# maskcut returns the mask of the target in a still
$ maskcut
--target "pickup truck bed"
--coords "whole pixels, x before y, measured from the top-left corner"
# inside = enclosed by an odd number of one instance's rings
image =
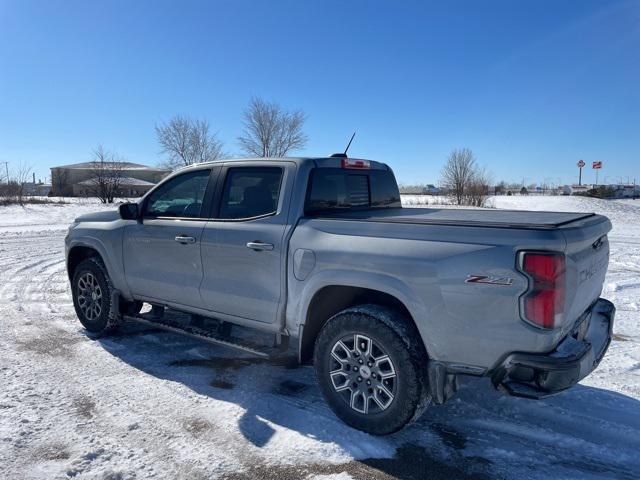
[[[345,212],[333,211],[329,214],[317,215],[316,218],[343,220],[391,223],[437,225],[468,226],[484,227],[546,230],[558,228],[578,220],[582,220],[594,216],[594,213],[546,212],[486,209],[479,215],[477,209],[425,208],[389,208],[385,209],[355,211],[351,210]]]

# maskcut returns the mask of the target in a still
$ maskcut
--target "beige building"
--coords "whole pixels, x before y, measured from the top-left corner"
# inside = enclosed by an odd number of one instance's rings
[[[56,167],[51,168],[51,196],[88,196],[92,194],[92,185],[95,174],[96,165],[93,161]],[[157,168],[129,162],[117,162],[117,169],[119,177],[120,189],[118,196],[129,197],[141,196],[172,171],[167,169]]]

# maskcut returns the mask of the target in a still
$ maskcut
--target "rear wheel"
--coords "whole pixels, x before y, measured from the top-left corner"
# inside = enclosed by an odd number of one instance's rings
[[[112,309],[112,294],[114,290],[105,267],[101,260],[95,256],[81,262],[75,269],[72,282],[72,292],[75,311],[81,323],[89,332],[100,335],[113,331],[119,326],[120,320],[119,309]]]
[[[429,403],[428,387],[426,379],[426,354],[415,329],[409,320],[392,310],[372,304],[345,310],[331,318],[321,330],[315,345],[314,362],[319,384],[328,403],[339,418],[355,428],[377,435],[393,433],[419,417]]]

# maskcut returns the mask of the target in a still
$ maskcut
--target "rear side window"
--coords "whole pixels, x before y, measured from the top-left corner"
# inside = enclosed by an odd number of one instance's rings
[[[401,207],[401,200],[399,190],[394,175],[389,171],[374,171],[370,177],[371,187],[371,207]]]
[[[395,207],[401,207],[399,190],[392,172],[387,170],[377,170],[357,171],[341,169],[318,168],[313,171],[305,207],[305,214],[311,214],[329,210],[357,209]]]
[[[278,167],[240,167],[229,169],[225,181],[220,210],[220,218],[227,219],[241,219],[262,216],[275,213],[277,209],[278,199],[283,171]]]

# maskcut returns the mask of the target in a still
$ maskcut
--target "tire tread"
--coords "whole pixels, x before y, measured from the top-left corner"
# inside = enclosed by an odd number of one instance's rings
[[[108,334],[118,329],[122,322],[122,317],[119,307],[113,306],[113,293],[115,289],[112,283],[105,266],[101,258],[97,256],[92,256],[79,263],[74,272],[73,279],[72,292],[75,306],[79,319],[81,314],[77,305],[77,301],[75,297],[75,287],[77,280],[78,273],[85,269],[89,269],[101,276],[106,286],[105,296],[107,300],[106,309],[100,315],[107,315],[102,328],[89,330],[86,325],[82,324],[91,332],[93,336],[100,337]]]
[[[319,384],[327,401],[338,417],[355,428],[377,435],[383,435],[396,432],[419,418],[430,403],[430,399],[426,369],[428,357],[415,325],[401,314],[393,309],[373,304],[367,304],[345,309],[332,317],[326,322],[316,340],[314,351],[314,363]],[[405,368],[404,374],[410,398],[401,399],[401,410],[392,418],[385,418],[384,423],[372,418],[369,419],[340,406],[333,398],[333,391],[328,379],[323,376],[322,362],[326,360],[327,350],[331,348],[330,343],[347,328],[361,330],[365,333],[373,327],[377,336],[385,337],[385,346],[392,349],[409,361],[411,368]]]

